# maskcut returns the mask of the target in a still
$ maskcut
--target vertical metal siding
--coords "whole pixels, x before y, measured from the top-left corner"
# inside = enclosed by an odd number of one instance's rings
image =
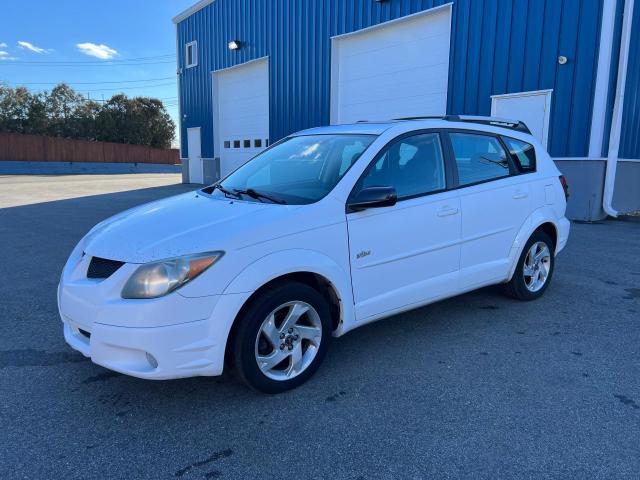
[[[620,158],[635,159],[640,159],[640,0],[635,0],[634,7],[627,73],[622,122],[621,141],[619,154]]]
[[[607,109],[605,115],[604,136],[602,150],[602,156],[606,157],[608,154],[610,135],[617,82],[617,75],[619,64],[619,57],[625,0],[617,0],[616,7],[616,14],[613,38],[613,46],[611,54],[611,62],[609,76],[609,80],[607,100]]]
[[[202,126],[202,156],[213,157],[213,142],[211,72],[265,56],[270,58],[270,137],[274,141],[296,130],[329,123],[330,110],[330,57],[332,36],[350,32],[447,3],[447,0],[390,0],[380,3],[373,0],[218,0],[178,24],[180,66],[184,64],[184,44],[193,40],[198,40],[199,66],[182,71],[180,99],[185,119],[181,126],[183,152],[186,152],[186,127]],[[549,151],[556,157],[585,156],[587,151],[602,5],[602,0],[454,0],[449,74],[448,113],[489,115],[491,102],[490,95],[553,88]],[[227,42],[233,39],[241,40],[243,48],[234,52],[227,49]],[[559,54],[569,58],[568,65],[560,66],[556,61]]]

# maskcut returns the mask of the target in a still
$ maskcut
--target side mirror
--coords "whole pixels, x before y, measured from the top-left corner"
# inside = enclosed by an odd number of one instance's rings
[[[348,210],[352,212],[366,210],[364,209],[392,206],[396,204],[397,200],[397,194],[394,187],[386,186],[378,186],[374,187],[370,187],[360,190],[354,197],[350,198],[347,204]]]

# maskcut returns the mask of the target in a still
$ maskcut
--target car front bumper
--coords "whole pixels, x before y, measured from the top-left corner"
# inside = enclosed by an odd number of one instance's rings
[[[250,293],[193,297],[184,297],[178,291],[157,299],[145,300],[127,300],[120,297],[121,286],[136,266],[127,264],[106,280],[97,281],[86,278],[86,258],[79,257],[70,259],[63,272],[58,289],[58,309],[63,323],[64,337],[67,343],[97,364],[118,372],[145,379],[165,379],[219,375],[223,372],[226,342],[232,324],[240,308]]]
[[[209,320],[204,320],[162,327],[130,328],[94,323],[89,328],[63,316],[65,339],[69,345],[91,359],[95,363],[112,370],[136,377],[148,379],[166,379],[207,375],[219,375],[222,371],[222,356],[218,351],[223,345],[216,344],[209,334]]]

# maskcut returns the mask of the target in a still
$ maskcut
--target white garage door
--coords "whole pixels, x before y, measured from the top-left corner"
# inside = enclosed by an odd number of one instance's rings
[[[220,157],[220,171],[222,178],[254,156],[267,146],[269,135],[269,69],[268,58],[213,72],[214,132],[216,158]]]
[[[441,115],[446,113],[448,79],[451,15],[451,5],[443,6],[332,39],[331,106],[331,122],[335,124],[355,122],[361,120],[378,120],[410,116]]]

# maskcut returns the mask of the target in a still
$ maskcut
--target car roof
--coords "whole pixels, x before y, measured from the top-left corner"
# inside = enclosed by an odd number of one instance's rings
[[[530,133],[526,125],[519,121],[492,117],[479,117],[445,116],[443,117],[417,117],[405,118],[383,121],[365,121],[349,124],[344,124],[316,127],[295,133],[291,136],[331,134],[359,134],[380,135],[387,130],[396,127],[407,131],[432,128],[457,129],[492,132],[507,135],[512,135],[529,137]]]

